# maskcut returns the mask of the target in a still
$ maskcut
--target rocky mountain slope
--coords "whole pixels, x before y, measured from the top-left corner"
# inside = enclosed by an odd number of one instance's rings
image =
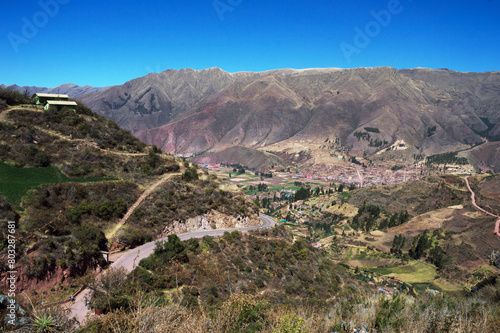
[[[114,120],[121,127],[134,132],[164,125],[183,115],[204,98],[214,95],[239,80],[256,75],[252,73],[242,73],[234,75],[217,68],[211,68],[206,70],[196,71],[191,69],[169,70],[159,73],[151,73],[145,76],[128,82],[123,85],[113,87],[108,90],[96,94],[81,96],[82,100],[97,113]]]
[[[397,144],[409,156],[420,154],[429,155],[450,151],[465,150],[484,142],[499,140],[500,126],[500,72],[468,73],[418,68],[402,70],[386,67],[375,68],[294,70],[286,69],[255,73],[229,73],[217,68],[198,71],[187,69],[150,74],[99,93],[81,97],[95,111],[116,121],[122,127],[130,130],[143,141],[157,146],[168,152],[187,155],[221,151],[234,146],[277,151],[302,144],[307,149],[328,139],[340,139],[340,143],[351,155],[360,156],[381,153]],[[481,160],[487,162],[491,157],[482,156]]]

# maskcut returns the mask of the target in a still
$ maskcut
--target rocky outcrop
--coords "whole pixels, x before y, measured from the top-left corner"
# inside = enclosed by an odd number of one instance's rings
[[[161,236],[162,237],[172,234],[178,234],[182,233],[206,230],[216,229],[239,228],[248,227],[256,225],[260,222],[247,216],[244,217],[240,216],[231,216],[214,211],[210,212],[184,221],[174,221],[165,228]]]

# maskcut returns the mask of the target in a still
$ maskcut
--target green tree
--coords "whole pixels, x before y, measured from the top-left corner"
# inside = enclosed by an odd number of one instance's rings
[[[188,258],[186,252],[186,246],[184,242],[180,240],[180,238],[176,234],[168,235],[168,241],[162,241],[156,242],[156,247],[155,245],[154,253],[157,257],[161,258],[163,262],[167,262],[171,260],[175,257],[176,260],[181,261],[186,261]]]
[[[128,295],[130,286],[128,278],[128,271],[123,267],[118,268],[111,268],[88,285],[91,292],[90,301],[93,308],[109,311],[122,308],[124,309],[128,307],[130,300]]]
[[[182,179],[186,181],[198,180],[199,179],[197,171],[195,168],[187,168],[184,172],[182,176]]]
[[[311,195],[310,190],[307,188],[301,187],[300,189],[296,191],[295,195],[295,199],[298,200],[304,200],[308,199]]]
[[[428,230],[426,230],[420,235],[415,237],[414,242],[414,246],[410,249],[409,254],[411,258],[415,259],[419,259],[426,254],[427,250],[431,248],[432,244],[432,238],[429,234]]]

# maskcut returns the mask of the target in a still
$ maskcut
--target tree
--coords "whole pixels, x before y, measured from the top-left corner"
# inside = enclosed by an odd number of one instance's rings
[[[402,250],[405,245],[406,241],[406,237],[403,235],[395,235],[390,251],[392,253],[399,257],[400,256],[402,255]]]
[[[116,309],[128,307],[129,302],[128,293],[129,282],[127,277],[129,272],[123,267],[118,268],[112,268],[90,283],[89,288],[91,292],[90,301],[93,308],[109,311]]]
[[[424,256],[426,252],[432,245],[432,238],[429,234],[427,229],[420,235],[415,237],[414,242],[414,246],[410,249],[409,254],[411,258],[415,259],[419,259],[423,256]]]
[[[100,250],[107,250],[107,240],[103,232],[99,229],[90,225],[83,224],[73,230],[74,237],[79,240],[84,246],[88,246],[97,245]]]
[[[193,168],[189,168],[185,170],[182,176],[182,179],[188,182],[194,180],[198,180],[198,174],[196,169]]]
[[[311,194],[309,189],[302,187],[300,189],[296,191],[295,195],[295,199],[298,200],[305,200],[309,198]]]
[[[314,194],[315,196],[319,196],[320,192],[320,188],[318,187],[316,187],[314,191]]]
[[[158,156],[155,152],[155,149],[153,149],[149,151],[149,154],[147,159],[146,164],[150,166],[151,169],[155,169],[158,165],[161,160],[160,159],[159,154]]]
[[[439,269],[443,269],[449,262],[450,261],[450,257],[445,255],[447,254],[445,252],[440,246],[436,245],[429,251],[429,261],[433,264]]]
[[[184,242],[180,240],[180,238],[176,234],[172,234],[168,236],[168,241],[161,241],[157,242],[154,250],[154,254],[160,258],[164,259],[164,262],[169,261],[175,257],[178,261],[183,261],[187,260],[187,256],[185,252],[186,246]]]

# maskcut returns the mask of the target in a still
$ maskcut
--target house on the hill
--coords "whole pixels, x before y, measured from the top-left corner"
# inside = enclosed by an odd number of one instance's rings
[[[77,103],[73,101],[61,101],[49,100],[45,103],[44,110],[48,110],[49,108],[54,107],[58,109],[56,110],[62,110],[60,109],[66,108],[74,112],[76,112],[76,109]]]
[[[33,102],[37,105],[45,105],[47,101],[51,100],[54,101],[69,101],[69,96],[65,94],[55,94],[39,93],[35,93],[32,97]]]

